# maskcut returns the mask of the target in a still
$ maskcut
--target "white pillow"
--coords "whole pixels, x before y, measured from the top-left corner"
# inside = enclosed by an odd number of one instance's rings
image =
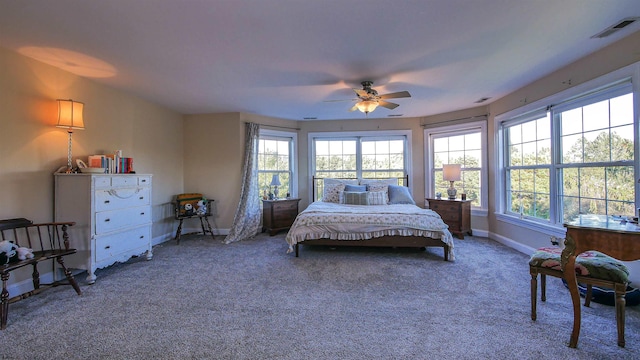
[[[339,203],[340,196],[340,192],[344,192],[345,184],[343,183],[337,183],[329,184],[325,183],[324,186],[322,201],[325,202]]]

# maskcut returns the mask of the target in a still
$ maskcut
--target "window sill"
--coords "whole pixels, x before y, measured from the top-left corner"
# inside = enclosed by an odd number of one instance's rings
[[[522,219],[518,217],[507,215],[500,213],[495,214],[497,220],[513,225],[514,225],[545,234],[550,236],[554,236],[564,238],[567,230],[563,227],[556,226],[549,224],[544,224],[539,222],[526,219]]]

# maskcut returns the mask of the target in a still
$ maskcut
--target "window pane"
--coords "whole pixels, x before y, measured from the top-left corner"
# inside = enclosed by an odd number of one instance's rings
[[[433,144],[434,142],[434,152],[441,152],[448,151],[448,138],[444,137],[446,138],[435,138]]]
[[[611,118],[610,122],[611,126],[615,126],[629,124],[633,124],[633,95],[634,94],[630,93],[625,95],[614,98],[610,100],[610,106]]]
[[[536,122],[534,121],[531,121],[521,124],[522,128],[522,142],[530,142],[536,140]]]
[[[523,151],[522,148],[522,144],[518,144],[510,146],[510,166],[518,166],[523,164],[522,155]]]
[[[560,114],[561,124],[561,133],[564,137],[564,135],[577,134],[582,132],[582,108],[575,109],[563,112]]]
[[[612,154],[611,152],[612,161],[633,161],[634,157],[634,150],[633,133],[634,135],[633,125],[628,125],[626,126],[617,127],[611,129],[611,136],[612,148],[611,146]]]
[[[601,129],[605,129],[609,127],[609,104],[608,100],[604,100],[590,105],[584,106],[583,111],[583,130],[584,132]]]
[[[583,139],[581,134],[575,135],[565,136],[561,138],[562,146],[562,155],[563,163],[579,163],[583,162],[583,150],[582,143]]]
[[[508,128],[508,135],[510,144],[517,144],[522,142],[522,133],[521,135],[522,130],[522,126],[520,125],[516,125]]]
[[[563,196],[579,196],[579,185],[578,168],[567,168],[562,170],[563,188]]]
[[[609,135],[608,131],[601,131],[584,132],[584,162],[606,162],[610,160],[610,154],[611,152]]]

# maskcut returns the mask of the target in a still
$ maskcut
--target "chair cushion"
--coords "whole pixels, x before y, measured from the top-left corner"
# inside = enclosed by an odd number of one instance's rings
[[[627,267],[621,262],[609,256],[597,251],[587,251],[576,256],[575,270],[577,275],[612,281],[618,283],[628,284],[629,271]],[[531,257],[529,262],[529,266],[548,268],[561,271],[561,257],[562,249],[555,247],[538,248]]]

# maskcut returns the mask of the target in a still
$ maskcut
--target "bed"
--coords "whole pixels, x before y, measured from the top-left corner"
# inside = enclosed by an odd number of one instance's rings
[[[286,237],[290,252],[295,251],[295,256],[299,257],[299,245],[352,246],[397,247],[442,247],[445,261],[455,260],[453,238],[446,225],[436,212],[418,207],[411,197],[406,186],[399,186],[399,179],[321,179],[320,184],[313,178],[314,200],[317,188],[322,188],[322,197],[312,203],[297,216]],[[400,182],[407,184],[407,178],[401,178]]]

